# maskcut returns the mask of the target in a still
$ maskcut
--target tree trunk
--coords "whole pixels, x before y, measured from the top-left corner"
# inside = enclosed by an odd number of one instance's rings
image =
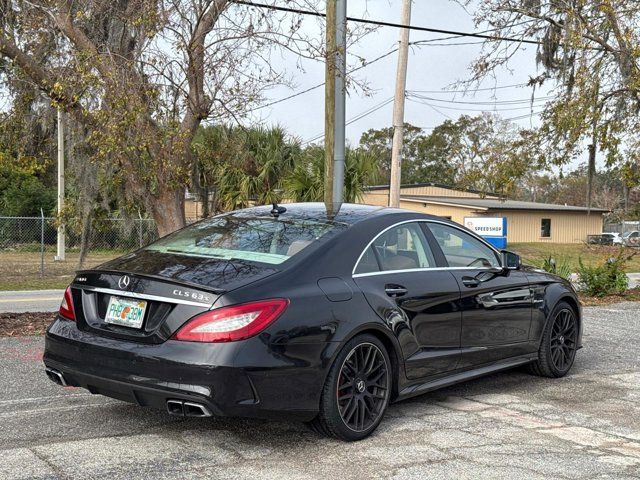
[[[203,208],[202,217],[204,218],[208,218],[210,214],[209,193],[209,188],[210,187],[206,186],[202,188],[202,202]]]
[[[185,226],[186,222],[185,218],[184,205],[185,187],[170,189],[166,189],[153,197],[152,201],[153,203],[151,207],[153,217],[156,222],[159,236],[162,237],[179,229]]]
[[[83,267],[85,262],[89,247],[91,235],[92,225],[92,221],[93,213],[92,209],[87,209],[83,215],[82,222],[82,226],[81,243],[78,264],[76,269],[81,270]]]

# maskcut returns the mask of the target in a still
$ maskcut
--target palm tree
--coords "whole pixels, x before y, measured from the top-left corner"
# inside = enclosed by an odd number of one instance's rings
[[[316,145],[312,145],[303,151],[299,161],[292,172],[288,175],[284,183],[285,195],[287,199],[306,202],[323,200],[324,188],[324,147]],[[345,166],[345,175],[344,202],[355,202],[362,198],[366,186],[376,183],[379,177],[380,168],[376,157],[369,152],[361,149],[353,149],[348,147],[346,151]]]
[[[198,165],[203,164],[200,168],[200,179],[203,172],[207,172],[207,186],[214,189],[216,194],[215,210],[224,211],[247,207],[251,204],[260,204],[276,202],[282,200],[282,188],[283,178],[292,171],[300,151],[298,144],[290,140],[284,130],[280,127],[268,128],[258,127],[247,129],[240,127],[215,126],[198,138],[200,143],[194,144],[194,152],[198,157]]]
[[[324,178],[324,147],[313,144],[302,151],[298,142],[289,138],[281,127],[268,128],[258,127],[247,129],[240,127],[216,126],[203,128],[199,131],[193,146],[197,167],[192,174],[192,188],[207,198],[209,189],[215,192],[214,211],[226,211],[249,206],[253,204],[267,204],[286,200],[310,202],[323,200]],[[376,182],[379,175],[379,167],[376,156],[364,150],[347,148],[345,163],[345,201],[354,202],[361,198],[366,186]]]

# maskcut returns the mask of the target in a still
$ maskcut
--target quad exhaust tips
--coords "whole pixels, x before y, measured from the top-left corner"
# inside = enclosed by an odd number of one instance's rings
[[[46,375],[48,376],[50,380],[57,384],[61,386],[67,386],[67,382],[66,382],[62,373],[57,370],[47,367],[46,366],[45,371]]]
[[[197,403],[171,399],[166,402],[168,413],[172,415],[192,417],[210,417],[212,415],[208,408],[203,405]]]

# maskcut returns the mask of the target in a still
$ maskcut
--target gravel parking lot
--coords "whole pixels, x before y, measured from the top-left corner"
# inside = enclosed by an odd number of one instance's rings
[[[0,338],[0,417],[1,479],[78,478],[234,478],[348,478],[467,479],[486,478],[623,479],[640,478],[640,306],[634,302],[585,309],[585,348],[580,351],[572,374],[561,380],[539,379],[518,370],[486,377],[391,406],[384,422],[371,438],[353,445],[323,438],[307,430],[303,425],[239,419],[182,419],[89,394],[79,389],[57,387],[45,377],[41,361],[43,338]]]

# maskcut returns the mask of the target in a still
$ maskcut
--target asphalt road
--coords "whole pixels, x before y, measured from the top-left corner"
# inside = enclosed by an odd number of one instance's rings
[[[0,291],[0,313],[7,312],[53,312],[58,310],[63,296],[64,290],[39,290],[35,291]]]
[[[636,479],[640,477],[640,305],[629,303],[586,309],[585,349],[580,351],[572,375],[558,380],[536,378],[519,370],[498,374],[392,405],[378,432],[360,443],[348,444],[322,437],[307,430],[303,425],[239,419],[181,419],[70,388],[57,387],[44,376],[41,362],[42,338],[0,338],[0,447],[1,451],[0,474],[1,479],[70,479],[259,478],[311,478],[478,479]]]

